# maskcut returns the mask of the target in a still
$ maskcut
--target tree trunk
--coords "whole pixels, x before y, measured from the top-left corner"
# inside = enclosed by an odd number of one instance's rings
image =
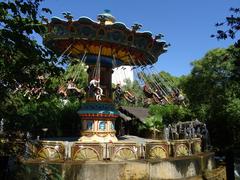
[[[232,150],[233,149],[230,149],[226,151],[226,156],[225,154],[226,159],[226,163],[227,179],[229,180],[233,180],[235,179],[234,174],[234,154]]]
[[[7,156],[0,156],[0,176],[1,178],[0,179],[5,180],[7,179],[8,167],[8,163],[9,157]]]

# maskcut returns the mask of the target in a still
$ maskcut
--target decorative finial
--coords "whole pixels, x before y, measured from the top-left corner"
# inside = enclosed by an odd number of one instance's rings
[[[115,23],[116,20],[114,16],[111,15],[111,11],[109,9],[105,9],[103,13],[98,15],[98,16],[97,18],[100,23],[100,24],[105,25],[111,24]]]
[[[157,40],[163,38],[165,36],[163,34],[159,33],[159,34],[155,36],[155,40]]]
[[[97,18],[100,23],[101,24],[105,24],[106,20],[107,20],[105,16],[103,15],[98,15],[98,18]]]
[[[167,44],[166,45],[165,43],[164,48],[170,47],[172,45],[169,43]]]
[[[65,17],[68,21],[72,21],[73,17],[70,12],[63,12],[62,14],[64,15],[64,19]]]
[[[142,25],[137,23],[135,23],[132,27],[132,31],[136,32],[137,31],[141,29],[142,27]]]
[[[111,14],[111,10],[107,9],[105,9],[104,12],[110,14]]]

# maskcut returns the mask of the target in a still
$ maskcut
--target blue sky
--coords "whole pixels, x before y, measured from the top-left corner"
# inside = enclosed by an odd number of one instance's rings
[[[97,15],[103,12],[104,9],[110,9],[113,16],[115,16],[118,21],[125,23],[128,27],[137,22],[143,25],[142,31],[150,31],[154,34],[162,33],[165,35],[164,39],[172,45],[169,47],[168,52],[160,56],[156,64],[156,68],[158,71],[165,70],[173,75],[178,76],[190,73],[191,69],[190,63],[195,60],[200,59],[209,50],[220,47],[227,47],[231,44],[234,44],[232,40],[219,41],[209,36],[217,31],[214,24],[223,20],[225,16],[229,15],[229,7],[240,7],[240,0],[146,0],[94,0],[45,0],[42,6],[50,8],[53,12],[52,16],[63,17],[62,12],[70,11],[76,20],[81,16],[87,16],[95,20]]]

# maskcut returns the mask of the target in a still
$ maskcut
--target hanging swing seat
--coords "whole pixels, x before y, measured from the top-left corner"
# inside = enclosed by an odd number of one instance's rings
[[[135,96],[130,93],[129,91],[125,91],[124,93],[124,97],[128,102],[133,103],[137,100],[136,99]]]
[[[96,63],[92,76],[92,80],[89,82],[89,86],[90,94],[95,96],[95,100],[97,101],[101,101],[103,99],[101,98],[103,95],[103,90],[100,86],[101,82],[100,84],[101,74],[100,76],[101,72],[101,63],[100,59],[101,51],[101,45],[99,48],[98,56],[96,62]]]
[[[103,89],[99,86],[97,87],[96,87],[94,91],[95,91],[94,96],[95,94],[96,101],[101,101],[102,100],[101,97],[104,96],[103,91]]]
[[[97,88],[95,87],[99,86],[100,81],[97,79],[93,78],[89,83],[90,88]]]
[[[146,85],[144,85],[143,89],[144,95],[148,98],[152,98],[153,95],[152,90],[151,88]]]
[[[113,88],[113,90],[116,96],[121,97],[124,95],[124,92],[120,86],[121,85],[117,85],[117,87],[115,88]]]
[[[114,102],[117,104],[119,104],[121,100],[124,95],[124,92],[121,87],[120,84],[116,84],[118,85],[114,88],[113,87],[114,97]]]
[[[155,103],[160,104],[161,102],[161,98],[160,100],[159,96],[155,95],[157,94],[155,92],[152,97]]]
[[[63,85],[59,86],[58,90],[57,91],[58,94],[65,98],[71,96],[76,96],[80,99],[82,99],[84,97],[85,93],[84,89],[81,89],[77,88],[75,84],[73,83],[69,83],[65,86]]]
[[[185,99],[184,95],[179,92],[180,93],[176,93],[173,99],[173,102],[176,104],[181,105],[181,104],[185,105],[185,101],[184,103]]]

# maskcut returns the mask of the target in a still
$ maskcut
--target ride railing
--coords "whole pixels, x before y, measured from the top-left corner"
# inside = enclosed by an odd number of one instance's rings
[[[29,160],[33,160],[38,159],[45,161],[63,161],[67,160],[78,161],[99,161],[103,160],[120,161],[124,161],[144,159],[165,159],[173,157],[181,157],[188,156],[197,155],[202,153],[202,146],[200,138],[196,138],[192,139],[188,139],[174,140],[169,141],[165,140],[155,140],[143,143],[139,143],[128,141],[122,141],[105,143],[91,142],[83,142],[75,141],[77,142],[57,141],[36,141],[26,144],[25,153],[25,159]]]

